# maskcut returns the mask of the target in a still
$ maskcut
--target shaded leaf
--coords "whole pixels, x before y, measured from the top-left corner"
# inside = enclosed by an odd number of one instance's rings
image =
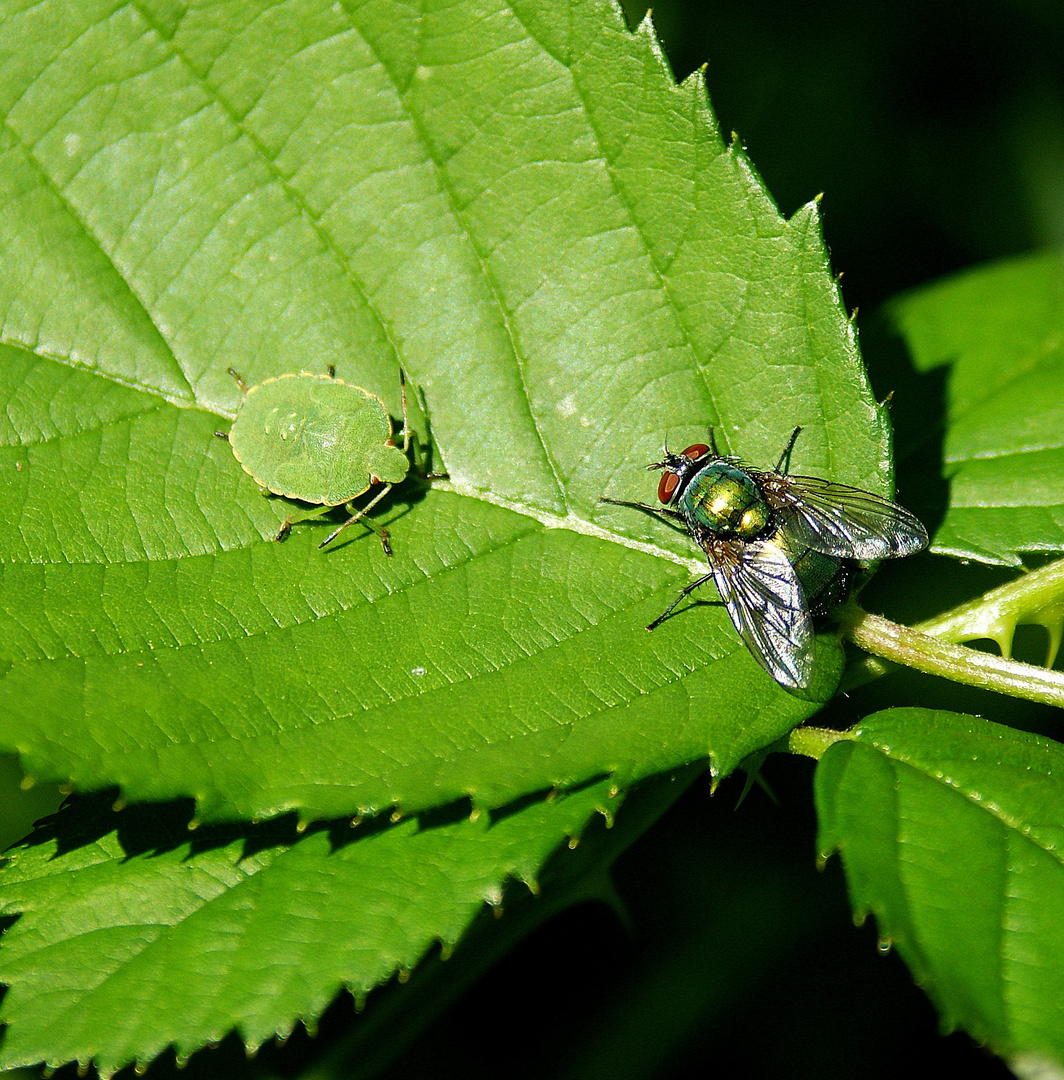
[[[891,311],[919,370],[950,364],[947,422],[944,454],[950,485],[948,513],[933,540],[933,550],[994,563],[1020,565],[1021,552],[1064,550],[1064,305],[1064,270],[1057,253],[1022,258],[975,270],[916,291],[894,303]]]
[[[571,864],[583,872],[643,830],[686,786],[663,777],[640,792],[617,837],[595,831],[578,858],[564,848],[548,865],[549,856],[569,837],[578,837],[608,799],[607,784],[471,821],[463,809],[392,825],[378,820],[353,830],[346,821],[320,824],[299,835],[290,817],[259,826],[218,826],[187,832],[188,802],[113,812],[106,798],[94,797],[68,806],[12,851],[0,883],[0,903],[5,913],[21,913],[4,933],[0,977],[10,988],[3,1001],[2,1021],[7,1024],[0,1060],[4,1067],[39,1062],[93,1061],[105,1075],[132,1061],[148,1062],[171,1044],[180,1059],[235,1029],[250,1048],[291,1031],[298,1020],[312,1023],[343,986],[359,997],[397,973],[407,973],[437,946],[452,948],[486,904],[500,905],[509,876],[548,889],[540,919],[564,902],[568,889],[587,890],[566,868]],[[535,905],[518,920],[524,928],[537,918]]]

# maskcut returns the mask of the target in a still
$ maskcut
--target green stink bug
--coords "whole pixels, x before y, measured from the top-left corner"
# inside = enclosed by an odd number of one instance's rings
[[[378,534],[386,555],[392,555],[388,531],[365,515],[407,475],[410,465],[407,455],[413,434],[408,424],[405,374],[400,370],[403,412],[402,449],[393,443],[391,419],[381,399],[363,388],[337,379],[331,366],[327,375],[304,372],[283,374],[249,388],[235,371],[229,369],[243,395],[230,433],[215,433],[228,440],[241,467],[267,492],[315,505],[313,509],[291,514],[283,523],[275,539],[283,541],[294,524],[320,515],[343,504],[351,515],[318,545],[323,548],[357,520]],[[364,506],[356,510],[351,501],[379,483],[384,487]]]

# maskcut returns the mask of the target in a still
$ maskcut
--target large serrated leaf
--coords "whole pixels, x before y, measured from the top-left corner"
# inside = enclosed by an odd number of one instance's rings
[[[805,425],[794,466],[881,491],[889,485],[884,420],[869,393],[821,242],[815,206],[783,221],[738,148],[721,143],[699,76],[675,86],[647,24],[633,36],[609,0],[424,4],[314,1],[212,3],[186,7],[0,2],[0,98],[7,120],[0,149],[0,220],[7,270],[0,280],[0,466],[10,491],[0,530],[0,737],[36,776],[71,780],[86,790],[116,783],[133,800],[195,795],[203,819],[295,811],[309,819],[398,804],[411,811],[466,795],[485,805],[612,772],[618,785],[708,755],[725,772],[813,710],[777,688],[745,653],[719,605],[683,610],[651,636],[642,629],[699,563],[688,539],[631,511],[599,505],[600,495],[644,499],[662,439],[696,441],[713,422],[722,440],[757,464],[773,462],[794,423]],[[398,406],[398,364],[422,390],[437,458],[451,477],[426,494],[411,481],[387,513],[396,556],[386,560],[372,537],[318,553],[319,529],[303,525],[283,547],[269,541],[288,507],[261,497],[213,431],[239,399],[228,366],[249,379],[329,365]],[[838,650],[823,641],[820,697],[834,684]]]
[[[1021,552],[1064,550],[1064,292],[1064,267],[1058,253],[1028,257],[978,269],[916,291],[893,304],[892,312],[919,370],[950,364],[944,456],[950,481],[948,512],[933,541],[934,550],[993,563],[1020,565]]]
[[[840,850],[856,911],[875,914],[882,938],[895,945],[949,1024],[962,1026],[1003,1055],[1064,1062],[1064,749],[1057,743],[969,716],[907,707],[873,715],[825,752],[816,773],[821,852]]]

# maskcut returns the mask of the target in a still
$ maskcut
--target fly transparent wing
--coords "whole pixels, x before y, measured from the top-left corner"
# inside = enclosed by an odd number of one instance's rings
[[[921,522],[911,513],[895,503],[860,489],[814,477],[800,476],[773,476],[769,475],[768,486],[784,519],[782,526],[791,535],[813,549],[837,557],[870,560],[907,556],[921,550],[929,543],[927,533]]]
[[[747,544],[723,543],[716,545],[709,561],[718,591],[741,638],[751,653],[777,682],[788,688],[805,688],[811,679],[814,659],[811,619],[796,572],[782,550],[770,541],[758,541]]]

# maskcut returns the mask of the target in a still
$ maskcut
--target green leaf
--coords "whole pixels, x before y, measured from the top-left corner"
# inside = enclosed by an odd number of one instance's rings
[[[132,1061],[147,1062],[171,1045],[180,1059],[235,1029],[250,1049],[317,1018],[343,986],[359,998],[398,972],[402,979],[439,944],[447,955],[487,903],[519,908],[518,922],[525,931],[576,894],[587,895],[587,873],[647,827],[686,786],[663,777],[636,794],[618,835],[593,829],[576,857],[569,850],[608,797],[607,782],[497,816],[433,815],[395,825],[379,820],[352,831],[346,821],[312,826],[300,836],[291,817],[259,826],[215,826],[188,833],[188,803],[114,811],[99,795],[67,807],[11,852],[0,886],[0,911],[19,916],[4,933],[0,977],[9,987],[0,1017],[6,1025],[0,1067],[37,1063],[93,1062],[105,1075]],[[505,885],[510,876],[546,893],[527,911]]]
[[[937,551],[986,562],[1019,565],[1022,551],[1064,551],[1064,335],[1064,267],[1057,253],[1022,258],[971,271],[912,293],[893,304],[892,313],[919,371],[950,364],[944,453],[950,485],[949,507],[931,546]]]
[[[960,714],[906,707],[873,715],[824,753],[815,776],[822,856],[840,849],[856,913],[875,913],[881,938],[898,950],[950,1025],[959,1025],[1003,1055],[1040,1056],[1060,1063],[1064,1056],[1064,750],[1056,742]]]
[[[709,755],[719,773],[775,739],[816,707],[779,690],[746,654],[718,604],[683,609],[651,636],[642,630],[704,562],[687,537],[598,497],[648,498],[653,488],[643,469],[662,445],[703,439],[706,423],[755,464],[772,464],[795,423],[802,423],[794,467],[885,492],[889,485],[886,420],[870,395],[825,253],[813,204],[782,220],[739,148],[721,142],[699,74],[676,87],[647,22],[634,36],[609,0],[423,4],[314,0],[128,6],[107,2],[30,5],[0,1],[0,207],[7,272],[0,279],[0,470],[11,494],[0,527],[0,745],[18,750],[29,773],[93,789],[117,783],[131,800],[195,796],[202,820],[295,811],[306,820],[399,805],[408,812],[468,795],[481,806],[611,773],[618,785]],[[262,498],[213,431],[239,400],[229,366],[249,380],[330,364],[398,409],[398,365],[420,386],[437,456],[451,480],[398,489],[386,512],[395,558],[368,536],[319,553],[320,529],[303,524],[283,547],[270,541],[289,506]],[[819,699],[831,693],[840,660],[832,639],[823,639]]]

